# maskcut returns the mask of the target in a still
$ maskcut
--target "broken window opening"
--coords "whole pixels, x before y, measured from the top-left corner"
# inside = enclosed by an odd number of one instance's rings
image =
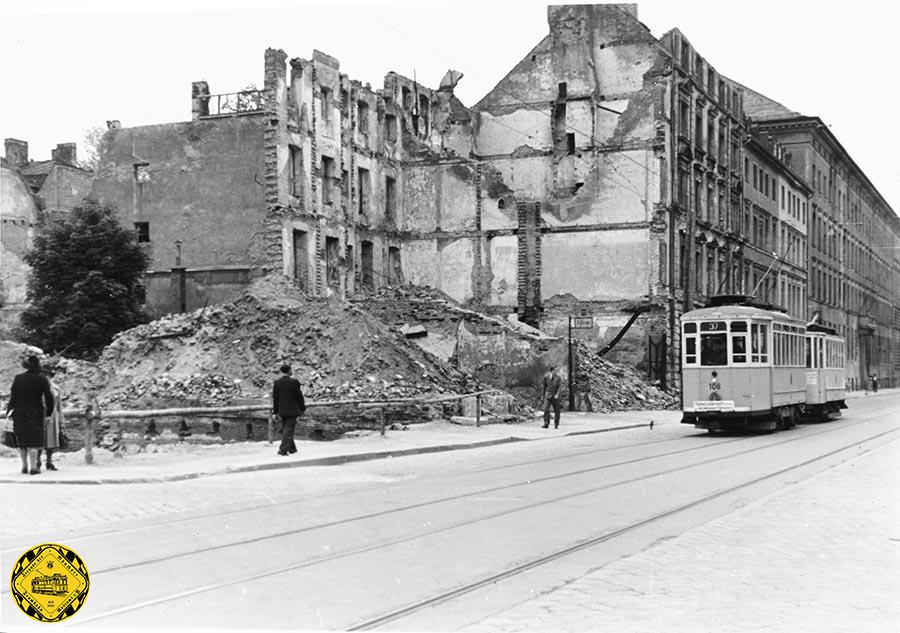
[[[502,210],[506,208],[506,201],[504,198],[500,198],[497,203],[498,209]]]
[[[300,147],[293,145],[289,145],[290,175],[290,194],[296,197],[302,197],[303,169],[303,162],[302,151]]]
[[[364,240],[361,244],[361,283],[363,287],[370,290],[374,289],[374,271],[373,267],[374,261],[374,248],[372,242]]]
[[[412,94],[410,88],[404,86],[402,89],[402,107],[407,110],[411,109],[413,105],[412,100]]]
[[[294,228],[293,234],[294,274],[294,279],[295,283],[302,291],[308,291],[308,239],[307,232],[295,229]]]
[[[359,214],[364,216],[367,214],[369,207],[369,201],[371,189],[371,185],[369,177],[369,171],[362,168],[358,168],[358,210]]]
[[[334,169],[334,161],[332,158],[322,155],[322,199],[323,205],[333,203]]]
[[[333,109],[333,99],[332,92],[329,88],[321,87],[321,102],[322,118],[323,124],[326,129],[330,129],[332,121]]]
[[[574,185],[573,189],[573,193],[577,193],[583,186],[585,182],[576,182]]]
[[[419,111],[418,113],[421,118],[421,132],[423,136],[427,135],[429,130],[429,121],[430,105],[428,96],[424,95],[419,95]]]
[[[339,239],[335,237],[330,237],[326,236],[325,250],[326,280],[328,287],[335,291],[339,291],[340,287],[340,277],[339,260],[340,256]]]
[[[576,145],[575,140],[575,133],[567,133],[566,136],[567,154],[571,155],[575,154]]]
[[[369,127],[369,123],[368,119],[369,115],[369,108],[367,103],[359,100],[357,104],[358,112],[357,130],[362,134],[368,134]]]
[[[396,225],[396,180],[390,176],[386,176],[385,181],[385,216],[386,222],[390,225]]]
[[[342,205],[345,211],[349,208],[349,174],[347,170],[342,170],[341,175],[341,181],[340,185],[341,191]]]
[[[135,222],[134,226],[138,244],[139,243],[150,243],[149,222]]]
[[[402,276],[401,255],[399,247],[389,247],[388,257],[389,271],[388,269],[389,285],[402,285]]]
[[[396,142],[398,138],[397,123],[397,116],[390,114],[385,114],[385,137],[388,142]]]
[[[344,119],[349,119],[350,113],[350,99],[348,91],[345,89],[341,89],[341,114]]]

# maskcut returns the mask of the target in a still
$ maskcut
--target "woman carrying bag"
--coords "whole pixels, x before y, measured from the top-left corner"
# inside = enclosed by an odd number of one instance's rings
[[[10,397],[7,407],[7,415],[11,412],[16,440],[22,463],[22,473],[36,474],[40,472],[40,464],[37,460],[38,449],[43,446],[45,439],[44,435],[45,417],[54,409],[54,400],[48,379],[40,374],[41,369],[38,357],[31,354],[23,364],[26,371],[15,376],[10,391]]]

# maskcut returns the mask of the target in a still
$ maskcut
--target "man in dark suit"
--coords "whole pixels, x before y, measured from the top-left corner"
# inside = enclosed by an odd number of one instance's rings
[[[54,401],[49,382],[41,373],[40,361],[36,355],[31,355],[22,363],[26,371],[15,376],[10,391],[10,397],[6,411],[7,417],[12,417],[17,445],[22,463],[22,473],[36,474],[40,472],[40,463],[38,459],[38,449],[45,445],[44,420],[54,408]]]
[[[560,419],[560,399],[562,382],[556,366],[551,366],[549,372],[543,377],[543,389],[542,393],[544,412],[544,421],[543,428],[548,428],[550,421],[550,409],[553,408],[554,414],[554,428],[558,428]]]
[[[290,365],[285,364],[280,367],[282,375],[274,381],[272,397],[273,401],[273,415],[279,416],[283,424],[282,439],[278,453],[280,455],[289,455],[297,452],[294,440],[294,435],[297,417],[305,412],[305,402],[299,381],[292,377]]]

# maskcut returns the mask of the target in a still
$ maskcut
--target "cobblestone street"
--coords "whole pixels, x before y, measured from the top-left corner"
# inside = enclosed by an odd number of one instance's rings
[[[896,442],[740,509],[724,517],[589,574],[551,592],[464,629],[468,631],[500,632],[545,630],[657,632],[664,631],[716,631],[720,633],[756,631],[836,631],[896,632],[900,626],[900,505],[897,464],[900,459],[900,442]]]

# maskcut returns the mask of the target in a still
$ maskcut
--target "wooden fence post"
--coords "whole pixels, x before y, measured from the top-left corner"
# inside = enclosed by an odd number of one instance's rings
[[[268,442],[270,445],[273,441],[274,433],[273,425],[274,427],[274,415],[269,415],[267,422]]]
[[[476,428],[480,426],[481,414],[481,396],[479,393],[476,397],[476,409],[475,424]]]
[[[379,406],[380,429],[380,435],[385,437],[385,427],[384,408]]]
[[[101,416],[101,412],[96,398],[92,397],[85,411],[86,426],[85,429],[85,463],[89,465],[93,463],[93,456],[92,452],[93,444],[93,426],[95,417],[99,420]]]

